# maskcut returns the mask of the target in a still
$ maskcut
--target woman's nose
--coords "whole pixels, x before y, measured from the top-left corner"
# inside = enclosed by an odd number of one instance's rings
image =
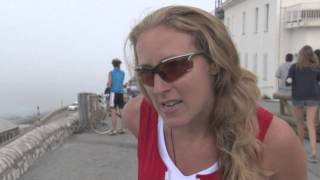
[[[171,84],[162,79],[158,74],[155,74],[154,79],[154,85],[153,89],[154,93],[162,93],[167,91],[171,88]]]

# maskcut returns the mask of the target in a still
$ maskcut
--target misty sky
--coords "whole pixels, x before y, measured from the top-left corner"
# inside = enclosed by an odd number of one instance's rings
[[[13,114],[22,115],[35,113],[38,104],[41,111],[52,110],[77,100],[77,93],[82,92],[102,93],[106,83],[106,73],[112,69],[111,59],[115,57],[123,59],[123,52],[124,42],[131,28],[149,12],[163,6],[171,4],[190,5],[199,7],[209,11],[214,10],[214,0],[118,0],[114,1],[104,0],[0,0],[0,117]],[[130,76],[127,72],[126,77],[126,82]],[[124,63],[121,69],[127,69]]]

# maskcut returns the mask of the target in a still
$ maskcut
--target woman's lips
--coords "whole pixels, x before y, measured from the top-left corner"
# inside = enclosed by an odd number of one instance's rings
[[[178,105],[182,103],[182,100],[171,100],[169,101],[168,101],[161,103],[161,111],[164,113],[170,113],[174,112],[178,109]]]

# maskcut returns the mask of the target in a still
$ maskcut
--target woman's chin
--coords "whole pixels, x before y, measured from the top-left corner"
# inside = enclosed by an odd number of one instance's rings
[[[166,127],[173,128],[175,128],[185,126],[187,125],[189,121],[188,122],[188,118],[181,116],[177,117],[163,117],[163,121]]]

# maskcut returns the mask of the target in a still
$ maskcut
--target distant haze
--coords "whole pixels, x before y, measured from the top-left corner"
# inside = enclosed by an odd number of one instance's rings
[[[162,6],[171,4],[190,5],[199,7],[209,11],[214,10],[214,0],[119,0],[115,1],[99,0],[0,0],[0,117],[11,115],[25,115],[35,113],[38,105],[41,111],[53,110],[77,100],[77,93],[82,92],[102,93],[106,84],[106,73],[112,69],[111,60],[115,57],[124,58],[123,51],[124,43],[131,28],[149,12]],[[130,78],[125,63],[120,67],[126,71],[126,81]]]

